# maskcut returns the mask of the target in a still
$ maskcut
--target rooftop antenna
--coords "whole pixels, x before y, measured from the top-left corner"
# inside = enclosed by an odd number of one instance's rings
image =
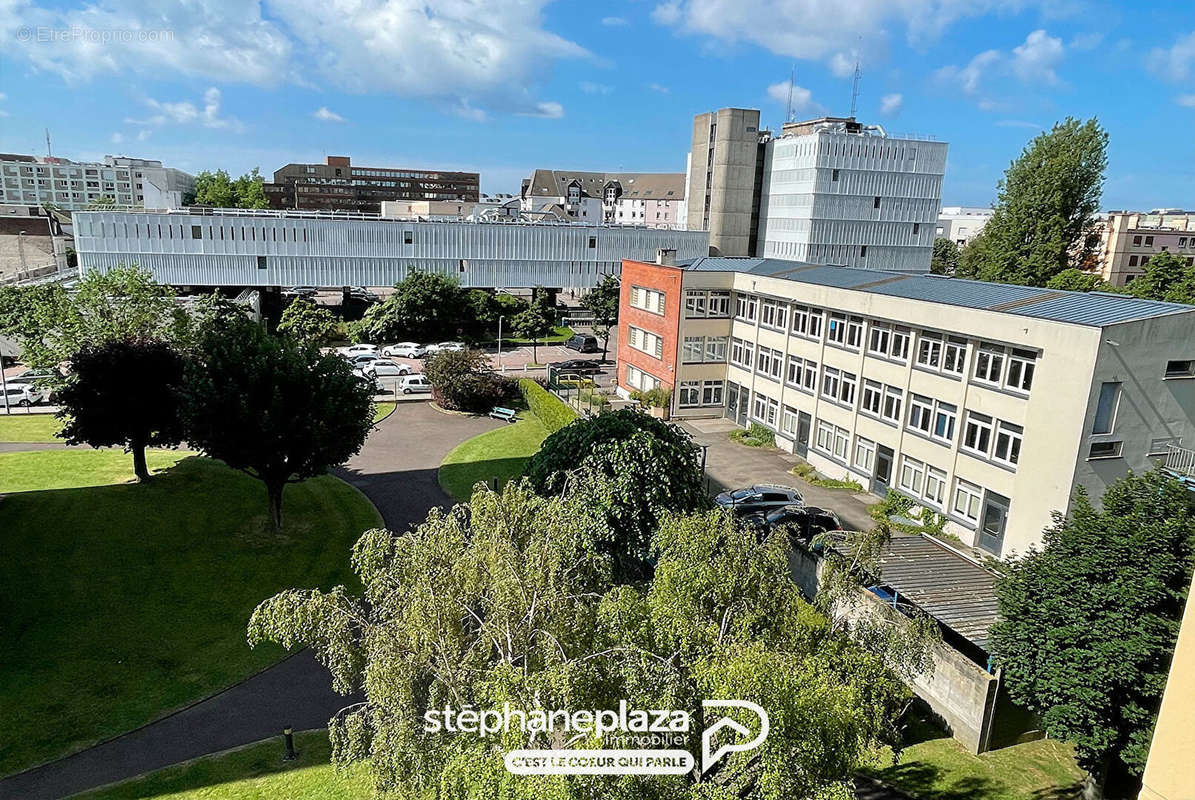
[[[45,129],[46,145],[47,157],[52,157],[51,141],[50,134],[48,128]]]
[[[857,105],[861,75],[860,59],[857,56],[854,72],[852,94],[849,118],[854,119],[856,115]]]
[[[788,91],[785,122],[790,123],[794,121],[793,102],[793,97],[795,82],[795,60],[792,67]]]

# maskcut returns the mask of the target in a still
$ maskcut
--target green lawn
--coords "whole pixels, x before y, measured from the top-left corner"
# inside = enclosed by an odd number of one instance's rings
[[[438,476],[441,487],[450,495],[460,501],[468,501],[475,483],[497,477],[501,485],[521,474],[526,461],[539,450],[541,444],[548,434],[546,427],[535,416],[522,412],[525,416],[514,423],[479,435],[460,444],[447,455],[440,466]]]
[[[61,441],[54,436],[61,428],[61,422],[52,414],[0,414],[0,442],[48,442]]]
[[[396,407],[395,401],[383,401],[375,404],[375,411],[373,421],[375,424],[381,421],[392,413]]]
[[[347,552],[363,530],[382,523],[375,509],[357,490],[328,475],[286,488],[283,531],[275,533],[268,522],[265,491],[260,482],[211,460],[189,457],[144,485],[134,484],[24,492],[0,498],[0,584],[3,588],[3,644],[0,648],[0,708],[10,710],[0,731],[0,776],[61,755],[137,726],[236,682],[282,658],[283,650],[269,645],[250,651],[245,642],[246,621],[257,602],[284,588],[352,584]],[[108,452],[44,451],[11,455],[44,459],[105,460]],[[82,470],[82,466],[41,470],[45,479]],[[8,462],[0,462],[0,474],[11,480]]]
[[[101,486],[132,482],[134,478],[132,456],[119,449],[99,449],[81,448],[0,453],[0,493],[29,492]],[[180,460],[192,454],[186,451],[168,450],[149,450],[146,455],[147,465],[152,473],[172,466]]]
[[[914,739],[923,739],[905,748],[898,764],[869,774],[917,800],[1067,800],[1078,797],[1083,774],[1074,761],[1072,747],[1056,740],[1040,740],[1006,747],[977,756],[969,753],[954,739],[923,723],[916,726]]]
[[[365,765],[357,765],[339,776],[329,763],[330,749],[326,730],[296,734],[297,760],[288,762],[282,760],[283,747],[280,737],[160,770],[106,789],[78,796],[90,800],[228,800],[276,800],[280,798],[312,800],[366,800],[372,797],[372,783]]]

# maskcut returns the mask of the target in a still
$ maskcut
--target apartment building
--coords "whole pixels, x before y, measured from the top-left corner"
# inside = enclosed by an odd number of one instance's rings
[[[582,172],[578,171],[537,169],[521,185],[521,209],[525,212],[556,212],[561,219],[592,223],[637,225],[654,228],[674,229],[681,227],[679,214],[684,200],[685,176],[679,173]]]
[[[181,208],[184,195],[194,190],[195,177],[178,169],[164,167],[160,161],[107,155],[102,162],[75,162],[60,158],[39,158],[28,155],[0,154],[0,204],[26,205],[53,205],[68,211],[83,209],[94,203],[109,201],[121,207]]]
[[[945,142],[891,136],[879,125],[864,125],[853,118],[826,117],[784,124],[778,136],[759,128],[759,111],[747,109],[724,109],[695,117],[688,183],[694,199],[688,205],[688,228],[710,231],[712,254],[723,256],[756,256],[904,272],[928,272],[938,220],[947,149]]]
[[[353,166],[349,156],[327,156],[325,164],[289,164],[275,171],[272,182],[263,185],[270,208],[279,209],[342,211],[378,214],[383,201],[455,201],[477,203],[480,193],[480,177],[478,173]]]
[[[744,426],[757,422],[775,431],[778,445],[801,456],[827,476],[855,479],[875,495],[896,491],[945,516],[947,531],[997,556],[1021,551],[1038,542],[1054,511],[1066,511],[1076,488],[1083,485],[1094,499],[1128,470],[1145,470],[1172,446],[1195,441],[1195,307],[1099,293],[1087,294],[778,260],[707,257],[678,265],[623,262],[618,361],[619,394],[661,386],[671,388],[673,417],[726,417]]]
[[[1103,280],[1116,286],[1122,286],[1143,274],[1145,265],[1151,257],[1165,251],[1169,251],[1185,259],[1188,265],[1195,264],[1195,212],[1175,210],[1156,210],[1149,213],[1116,211],[1108,213],[1101,226],[1101,239],[1099,267]]]
[[[942,208],[939,214],[936,230],[936,238],[944,238],[953,242],[961,248],[971,243],[992,217],[993,211],[989,208],[952,206]]]

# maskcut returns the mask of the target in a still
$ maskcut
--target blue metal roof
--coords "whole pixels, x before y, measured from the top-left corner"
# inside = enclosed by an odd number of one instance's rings
[[[999,312],[1096,327],[1184,312],[1195,312],[1195,306],[1141,299],[1126,295],[1087,293],[941,277],[932,275],[822,265],[768,258],[702,257],[683,265],[685,269],[701,271],[729,271],[765,275],[801,283],[862,291],[883,295]]]

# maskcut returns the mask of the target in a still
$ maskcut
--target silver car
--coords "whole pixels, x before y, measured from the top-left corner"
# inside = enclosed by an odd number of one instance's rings
[[[3,398],[2,402],[4,407],[16,406],[25,407],[39,404],[45,401],[48,394],[43,390],[35,388],[32,383],[18,383],[14,385],[8,385],[6,389],[2,394]]]
[[[382,348],[382,355],[389,357],[422,358],[427,355],[427,351],[425,347],[415,342],[403,342],[394,344],[387,345]]]

